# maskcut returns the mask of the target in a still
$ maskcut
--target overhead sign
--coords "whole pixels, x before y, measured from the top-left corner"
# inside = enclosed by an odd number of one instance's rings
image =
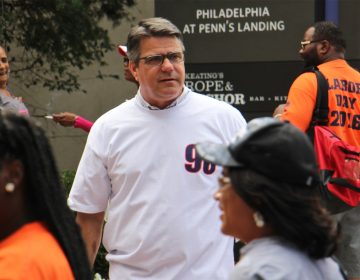
[[[264,0],[206,0],[155,0],[155,14],[169,19],[179,27],[183,34],[186,50],[186,59],[188,63],[231,62],[264,61],[280,61],[299,60],[297,53],[305,29],[314,22],[314,0],[278,0],[274,1]]]
[[[285,103],[290,85],[301,72],[303,67],[303,63],[299,56],[298,52],[305,30],[314,23],[315,11],[315,0],[164,0],[155,0],[155,15],[164,17],[172,21],[183,33],[185,46],[186,78],[186,85],[196,91],[231,104],[240,110],[248,120],[254,117],[270,115],[278,104]],[[351,24],[360,21],[356,15],[360,2],[354,6],[354,0],[340,0],[340,20],[339,25],[344,31],[345,38],[348,43],[348,58],[360,58],[359,37],[360,24]],[[358,66],[358,62],[352,61]]]

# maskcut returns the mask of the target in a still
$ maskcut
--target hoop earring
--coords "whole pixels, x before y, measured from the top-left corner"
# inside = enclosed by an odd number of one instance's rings
[[[5,187],[5,191],[8,193],[13,193],[15,189],[15,184],[11,182],[10,182],[6,184]]]
[[[264,218],[260,212],[257,211],[253,213],[253,217],[255,224],[258,228],[260,228],[264,227],[265,223]]]

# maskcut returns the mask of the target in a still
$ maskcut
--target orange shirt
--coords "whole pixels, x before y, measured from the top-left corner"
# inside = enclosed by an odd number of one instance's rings
[[[0,280],[21,280],[25,279],[48,280],[73,280],[74,278],[71,268],[66,257],[57,241],[41,222],[33,222],[23,226],[11,235],[5,239],[0,241]]]
[[[346,61],[341,59],[337,59],[320,65],[318,67],[328,81],[329,85],[329,92],[328,96],[329,104],[329,128],[338,136],[349,144],[360,147],[360,73],[348,65]],[[317,83],[315,73],[304,73],[296,79],[289,90],[287,104],[281,119],[289,121],[303,131],[307,130],[310,124],[316,101],[317,89]]]

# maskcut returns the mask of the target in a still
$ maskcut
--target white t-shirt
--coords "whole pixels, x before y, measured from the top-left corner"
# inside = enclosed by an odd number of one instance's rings
[[[192,92],[186,87],[176,105],[164,110],[147,109],[139,95],[108,112],[98,119],[92,128],[70,193],[69,204],[73,210],[86,213],[104,212],[108,205],[108,216],[104,231],[103,243],[108,252],[107,259],[110,263],[110,278],[115,279],[214,280],[226,279],[233,266],[232,239],[220,233],[219,209],[212,196],[218,187],[217,179],[221,170],[203,162],[195,157],[194,143],[209,141],[220,143],[229,143],[239,129],[247,124],[239,111],[226,103]]]
[[[230,275],[229,280],[317,280],[339,280],[344,279],[341,274],[338,264],[331,258],[324,258],[316,260],[312,259],[303,252],[282,240],[275,238],[269,237],[254,240],[241,249],[241,259],[236,266]]]

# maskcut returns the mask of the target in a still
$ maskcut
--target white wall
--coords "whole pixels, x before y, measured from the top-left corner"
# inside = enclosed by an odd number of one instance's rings
[[[80,81],[87,93],[77,92],[70,94],[66,92],[50,92],[46,89],[39,87],[24,88],[19,81],[12,79],[10,83],[11,89],[14,95],[22,96],[32,115],[48,113],[49,114],[66,111],[74,112],[90,120],[94,121],[105,112],[132,97],[136,92],[136,86],[126,81],[123,77],[123,60],[115,48],[114,51],[107,54],[105,59],[109,65],[99,68],[99,65],[93,65],[80,72]],[[50,139],[60,171],[61,170],[75,170],[80,159],[88,134],[79,129],[71,128],[65,128],[56,124],[51,120],[40,118],[33,118],[41,123]],[[123,21],[120,26],[113,29],[111,24],[107,22],[102,23],[108,28],[112,43],[117,44],[126,43],[127,34],[131,26],[136,23],[141,19],[154,16],[154,0],[141,0],[136,6],[130,9],[131,15],[136,18],[131,22]],[[100,68],[103,73],[117,73],[121,76],[119,80],[113,79],[106,79],[102,80],[94,78]]]

